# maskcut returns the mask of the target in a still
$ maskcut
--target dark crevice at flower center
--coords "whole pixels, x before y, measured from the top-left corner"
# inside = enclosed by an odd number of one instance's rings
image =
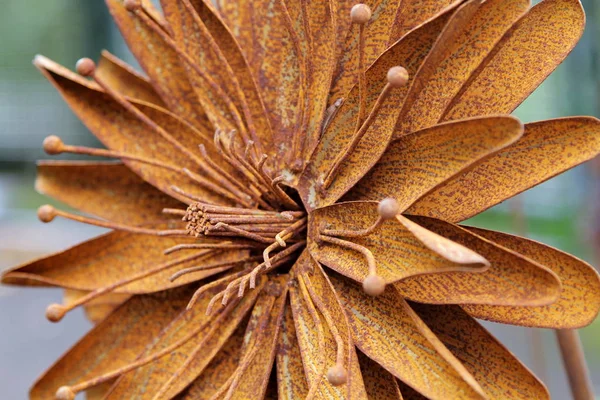
[[[284,273],[294,263],[306,245],[306,237],[308,218],[297,193],[287,187],[279,186],[283,179],[274,175],[264,167],[268,156],[264,154],[259,156],[252,141],[239,140],[234,130],[227,135],[218,129],[215,135],[215,144],[224,161],[234,169],[234,173],[229,175],[229,183],[251,199],[251,204],[240,202],[233,206],[217,205],[196,201],[190,204],[184,212],[179,212],[186,225],[185,231],[189,235],[199,239],[222,240],[221,246],[242,246],[249,251],[248,263],[225,277],[222,281],[213,283],[225,288],[211,299],[207,312],[212,313],[218,301],[225,306],[233,296],[242,297],[247,287],[253,290],[259,276],[275,270]],[[192,307],[199,296],[214,285],[209,284],[200,288],[187,306]]]

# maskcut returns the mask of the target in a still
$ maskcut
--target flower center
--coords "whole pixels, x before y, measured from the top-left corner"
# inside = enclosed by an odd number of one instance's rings
[[[285,241],[284,236],[291,238],[296,236],[306,228],[305,212],[301,211],[285,211],[281,212],[209,205],[197,202],[190,205],[182,219],[187,223],[186,229],[189,234],[196,237],[207,236],[213,236],[230,237],[238,239],[247,239],[259,243],[271,244],[275,241],[285,248]]]

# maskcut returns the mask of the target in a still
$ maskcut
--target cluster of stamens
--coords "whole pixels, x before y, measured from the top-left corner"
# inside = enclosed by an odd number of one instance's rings
[[[281,236],[288,232],[292,236],[297,236],[306,226],[305,212],[299,211],[285,211],[281,212],[266,210],[217,206],[200,203],[193,203],[188,207],[182,221],[187,222],[186,229],[189,234],[196,237],[209,236],[230,236],[241,237],[261,243],[271,243],[275,240],[283,245]]]

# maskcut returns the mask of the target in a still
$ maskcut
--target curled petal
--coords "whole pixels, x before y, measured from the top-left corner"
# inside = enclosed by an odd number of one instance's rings
[[[490,268],[480,273],[451,272],[442,274],[429,274],[412,277],[399,282],[395,286],[404,297],[416,301],[431,304],[482,304],[524,306],[538,306],[551,304],[558,300],[562,289],[559,277],[551,270],[531,259],[456,225],[426,217],[409,217],[422,226],[475,251],[483,256],[491,264]]]
[[[368,250],[373,256],[377,272],[388,284],[416,275],[457,271],[483,272],[488,264],[484,257],[464,246],[409,221],[401,217],[405,224],[409,225],[410,229],[395,219],[383,222],[370,234],[347,238],[348,241]],[[352,279],[361,282],[366,278],[369,272],[368,261],[356,250],[320,240],[322,232],[333,231],[340,234],[340,239],[345,240],[342,231],[352,234],[373,226],[378,219],[377,202],[349,202],[323,208],[316,210],[311,217],[312,221],[309,226],[309,239],[308,247],[313,257],[321,263]]]
[[[515,251],[543,265],[557,274],[562,284],[562,289],[559,299],[551,305],[540,307],[507,307],[488,305],[463,305],[464,309],[477,318],[516,325],[531,326],[558,329],[576,329],[587,325],[593,321],[600,309],[600,276],[594,268],[585,262],[561,251],[531,240],[502,233],[475,228],[467,229],[500,245]]]

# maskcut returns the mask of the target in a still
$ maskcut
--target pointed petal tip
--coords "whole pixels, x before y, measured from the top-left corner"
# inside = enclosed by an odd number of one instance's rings
[[[472,264],[481,264],[485,267],[484,268],[480,270],[476,270],[475,272],[482,272],[486,269],[490,267],[491,267],[491,263],[484,257],[476,253],[474,253],[474,254],[470,260]]]
[[[46,68],[45,66],[47,65],[50,60],[46,57],[40,54],[36,54],[33,59],[32,62],[32,64],[38,68]]]

